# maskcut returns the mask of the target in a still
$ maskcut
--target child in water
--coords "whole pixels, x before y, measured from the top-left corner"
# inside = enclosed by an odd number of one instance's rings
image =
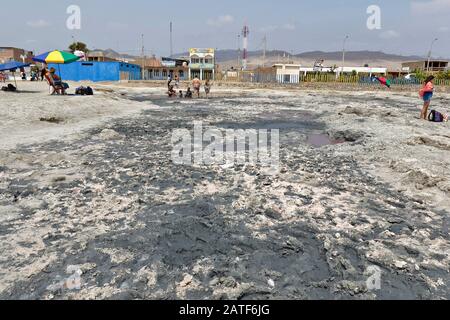
[[[188,99],[192,98],[193,94],[190,87],[189,86],[186,92],[185,97],[186,98],[190,98]]]

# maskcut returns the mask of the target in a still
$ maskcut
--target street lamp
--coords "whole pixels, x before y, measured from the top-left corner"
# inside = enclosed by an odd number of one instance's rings
[[[343,44],[342,61],[342,74],[344,73],[345,61],[345,49],[346,43],[349,38],[348,34],[344,39]]]
[[[427,72],[431,71],[430,70],[430,65],[432,53],[433,46],[436,41],[438,41],[438,38],[435,38],[432,42],[430,46],[430,50],[429,51],[428,57]]]

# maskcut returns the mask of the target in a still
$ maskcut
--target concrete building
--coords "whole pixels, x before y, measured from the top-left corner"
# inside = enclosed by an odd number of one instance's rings
[[[92,51],[88,53],[86,59],[89,62],[114,62],[119,61],[116,59],[108,56],[108,55],[101,51]]]
[[[381,67],[339,67],[335,69],[331,67],[324,67],[320,68],[320,70],[314,67],[301,67],[299,72],[306,76],[309,73],[319,73],[317,72],[324,73],[339,73],[343,71],[343,73],[350,74],[356,72],[356,74],[367,74],[371,76],[374,75],[387,75],[388,69]]]
[[[12,60],[20,62],[29,63],[33,63],[32,56],[33,58],[34,54],[32,51],[27,51],[23,49],[12,47],[0,47],[0,63],[5,63]]]
[[[188,80],[189,74],[188,60],[181,59],[163,58],[161,60],[154,58],[145,60],[145,67],[144,80],[167,80],[169,76],[174,80],[177,76],[180,80]],[[142,62],[141,60],[137,62]]]
[[[78,81],[91,81],[95,82],[106,81],[135,80],[141,80],[141,67],[137,65],[123,62],[100,62],[87,61],[83,62],[78,62],[62,65],[56,65],[50,64],[49,67],[54,67],[63,80]]]
[[[276,71],[276,78],[278,83],[299,83],[300,81],[300,73],[301,65],[293,64],[276,64],[272,67],[274,67]]]
[[[215,50],[211,48],[206,49],[196,48],[191,48],[189,51],[189,79],[193,79],[193,78],[197,77],[202,80],[210,79],[211,80],[215,80]]]
[[[402,66],[403,70],[408,72],[421,71],[423,72],[428,70],[432,72],[438,72],[448,70],[449,66],[449,62],[448,61],[440,60],[431,60],[428,69],[428,60],[425,60],[421,61],[414,61],[406,62],[402,63]]]

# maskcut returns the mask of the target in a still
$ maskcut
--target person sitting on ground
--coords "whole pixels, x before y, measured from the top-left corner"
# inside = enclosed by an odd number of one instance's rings
[[[433,82],[435,78],[434,76],[430,76],[425,80],[424,84],[419,93],[420,97],[422,97],[424,104],[421,113],[421,119],[427,119],[428,112],[434,92],[434,84]]]
[[[189,98],[188,99],[192,98],[193,94],[190,87],[189,86],[186,92],[185,97],[185,98]]]
[[[181,89],[179,92],[179,98],[183,98],[183,92]]]
[[[197,97],[200,98],[200,91],[202,83],[200,79],[197,77],[195,77],[192,82],[195,94],[197,94]]]
[[[176,96],[176,90],[175,92],[174,87],[175,86],[171,85],[169,86],[168,95],[170,98]]]

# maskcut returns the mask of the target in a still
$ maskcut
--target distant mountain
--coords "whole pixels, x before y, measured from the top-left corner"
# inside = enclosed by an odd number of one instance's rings
[[[348,51],[346,54],[346,60],[351,61],[363,61],[365,60],[370,61],[383,60],[387,61],[398,62],[423,59],[423,57],[417,56],[405,56],[393,54],[390,54],[378,51]],[[301,53],[292,55],[292,53],[280,50],[271,50],[266,52],[266,58],[269,60],[286,58],[287,57],[308,60],[314,60],[318,59],[331,60],[333,61],[342,59],[342,51],[338,52],[332,52],[314,51]],[[238,50],[220,50],[216,52],[216,61],[219,63],[224,62],[228,62],[233,60],[237,60],[239,54]],[[249,58],[261,58],[263,55],[263,50],[258,51],[250,51],[248,54]],[[187,52],[174,55],[174,57],[185,57],[190,54]]]
[[[377,51],[348,51],[345,56],[347,60],[351,61],[354,60],[358,61],[363,60],[382,60],[395,61],[418,60],[423,59],[423,57],[417,56],[405,56],[393,54],[388,54],[383,52]],[[333,60],[337,60],[342,59],[342,51],[336,52],[310,51],[312,52],[306,52],[294,55],[295,57],[305,59],[316,59]]]
[[[224,50],[220,50],[216,51],[216,60],[218,63],[231,61],[232,60],[237,60],[239,55],[240,56],[242,55],[242,50],[239,54],[238,50],[235,50],[228,49]],[[290,55],[288,52],[279,50],[274,50],[270,51],[267,51],[266,54],[267,57],[275,57],[279,56],[281,57]],[[248,54],[249,58],[255,57],[259,57],[263,55],[263,51],[249,51]],[[176,58],[189,56],[189,52],[184,52],[182,53],[176,54],[172,57]]]
[[[273,64],[281,62],[286,63],[297,63],[306,66],[313,66],[314,62],[319,59],[325,60],[325,65],[331,66],[340,64],[342,60],[342,51],[331,52],[315,51],[294,54],[281,50],[271,50],[266,52],[266,60],[263,59],[263,50],[251,51],[248,53],[249,61],[249,66],[252,67],[263,65],[269,66]],[[346,54],[346,61],[356,66],[362,66],[367,64],[371,66],[386,67],[390,69],[397,69],[401,67],[401,63],[407,61],[424,59],[424,57],[416,56],[406,56],[386,53],[379,51],[348,51]],[[216,61],[220,64],[223,69],[237,66],[238,57],[242,57],[242,51],[234,50],[220,50],[216,51]],[[120,60],[135,61],[140,57],[127,54],[123,54],[111,49],[104,50],[98,49],[93,51],[102,52],[108,57]],[[188,51],[171,56],[175,58],[185,57],[189,56]]]
[[[132,55],[119,53],[112,49],[95,49],[90,51],[95,52],[101,52],[107,57],[120,60],[129,60],[133,61],[137,59],[138,57]]]

